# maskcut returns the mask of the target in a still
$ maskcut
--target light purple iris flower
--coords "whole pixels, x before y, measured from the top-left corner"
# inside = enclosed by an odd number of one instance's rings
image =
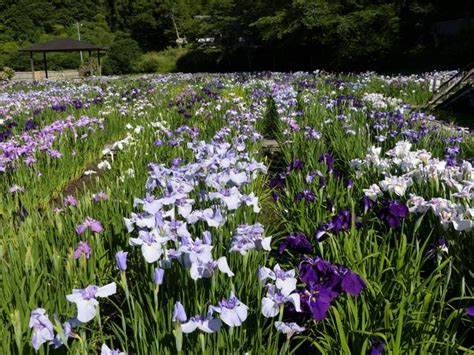
[[[94,202],[98,202],[108,200],[109,198],[109,196],[105,193],[101,191],[96,194],[93,194],[92,198]]]
[[[186,322],[187,318],[187,316],[184,308],[182,304],[178,301],[177,301],[174,306],[172,318],[172,321],[178,321],[181,323],[182,323]]]
[[[231,290],[230,296],[228,300],[224,299],[220,301],[218,306],[211,306],[212,310],[220,313],[220,319],[226,324],[231,327],[237,326],[241,326],[246,319],[248,314],[248,306],[243,303],[236,297]]]
[[[23,192],[25,191],[24,187],[19,185],[15,185],[17,184],[13,185],[12,185],[9,190],[10,193]]]
[[[76,227],[76,233],[79,235],[83,233],[87,228],[90,228],[92,232],[97,233],[98,233],[102,232],[103,228],[100,222],[89,217],[86,217],[85,221],[81,224]]]
[[[80,322],[77,318],[73,318],[73,319],[67,321],[63,323],[63,327],[62,334],[58,333],[54,339],[50,344],[52,344],[55,349],[59,348],[60,347],[66,342],[68,338],[74,336],[74,333],[72,332],[73,328],[79,324],[80,324]]]
[[[116,253],[116,264],[117,268],[121,271],[126,271],[127,269],[127,260],[128,252],[120,251]]]
[[[144,231],[139,231],[139,238],[129,238],[129,244],[133,246],[141,246],[141,250],[144,258],[148,263],[153,263],[157,261],[163,254],[162,244],[168,240],[165,238],[155,237],[152,233]]]
[[[70,206],[77,206],[77,201],[72,195],[68,195],[64,200],[64,205],[65,207]]]
[[[286,303],[291,303],[294,307],[297,312],[301,312],[300,303],[300,295],[297,293],[293,293],[286,295],[280,291],[276,289],[275,285],[267,284],[267,292],[266,296],[262,300],[262,313],[265,317],[269,318],[274,317],[278,315],[280,310],[280,306]]]
[[[190,273],[192,279],[195,280],[203,278],[208,278],[212,276],[216,268],[230,277],[233,277],[235,274],[231,271],[229,266],[227,262],[227,258],[224,256],[215,261],[213,259],[206,262],[194,262],[191,264]]]
[[[259,213],[261,209],[258,204],[258,197],[255,196],[254,192],[252,192],[248,195],[242,195],[241,198],[241,202],[245,204],[246,206],[253,207],[253,211],[256,213]]]
[[[218,208],[208,208],[204,210],[198,210],[194,211],[186,218],[188,223],[193,224],[201,220],[205,221],[210,227],[219,227],[225,223],[225,219],[222,214],[221,210]]]
[[[220,330],[222,324],[220,318],[213,318],[212,313],[213,313],[211,309],[206,316],[200,315],[195,316],[190,318],[188,322],[181,324],[181,326],[183,333],[191,333],[198,329],[204,332],[209,333],[213,333]]]
[[[165,270],[161,268],[155,268],[154,271],[154,278],[153,280],[155,285],[160,285],[164,282],[163,281]]]
[[[289,338],[296,333],[300,333],[305,331],[305,327],[302,327],[297,324],[298,323],[292,322],[291,323],[278,321],[275,324],[276,329],[284,334]]]
[[[32,311],[30,317],[29,323],[29,327],[33,329],[32,344],[36,351],[40,346],[44,343],[48,341],[52,341],[54,337],[53,325],[49,319],[45,309],[39,308]]]
[[[126,355],[126,353],[119,350],[115,350],[111,349],[105,344],[103,344],[101,348],[101,352],[100,355]]]
[[[232,243],[230,251],[238,252],[242,255],[246,255],[248,251],[253,249],[258,250],[263,250],[270,251],[271,249],[270,242],[271,244],[271,237],[264,237],[264,229],[262,224],[258,223],[252,225],[240,225],[236,230],[232,238]]]
[[[113,282],[104,286],[100,287],[93,285],[91,285],[84,289],[73,289],[73,293],[66,296],[66,299],[71,302],[76,303],[78,310],[77,319],[83,323],[87,323],[95,317],[97,311],[97,307],[99,303],[96,298],[99,297],[101,298],[108,297],[116,293],[116,284],[117,283]]]
[[[203,242],[206,244],[212,244],[212,236],[210,232],[206,230],[206,231],[203,232]]]
[[[280,290],[282,294],[286,295],[286,296],[296,289],[297,281],[295,277],[295,270],[284,271],[277,263],[274,267],[273,272],[271,269],[264,267],[259,268],[259,278],[262,284],[268,279],[274,280],[276,287]]]
[[[225,205],[229,211],[235,210],[239,207],[241,203],[241,199],[242,195],[235,185],[234,187],[233,187],[229,189],[225,189],[220,192],[210,192],[208,195],[211,200],[216,199],[218,199],[222,201]]]
[[[87,241],[80,241],[77,247],[74,252],[74,259],[79,259],[83,253],[85,255],[86,259],[89,259],[91,252],[92,251],[90,246]]]

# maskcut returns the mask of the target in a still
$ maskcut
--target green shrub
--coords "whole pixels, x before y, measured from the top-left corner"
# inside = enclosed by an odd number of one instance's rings
[[[148,52],[142,55],[139,61],[135,64],[134,69],[135,72],[146,73],[153,73],[157,72],[162,73],[167,73],[175,71],[177,61],[189,51],[185,48],[168,48],[164,50],[159,52]]]
[[[187,52],[186,55],[181,56],[176,63],[176,67],[178,71],[189,72],[214,72],[217,70],[218,64],[222,54],[220,49],[212,48],[207,49],[197,49]]]
[[[139,47],[137,42],[131,38],[125,35],[119,35],[113,42],[110,48],[107,56],[104,61],[104,73],[109,74],[122,74],[134,72],[134,64],[141,58],[141,50]]]

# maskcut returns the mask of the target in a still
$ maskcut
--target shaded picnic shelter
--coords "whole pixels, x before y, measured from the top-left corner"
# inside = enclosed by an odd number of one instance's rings
[[[101,51],[105,51],[105,49],[93,44],[83,41],[76,40],[74,39],[66,38],[64,39],[57,39],[42,43],[35,44],[29,47],[20,49],[21,52],[30,52],[31,71],[32,69],[33,80],[35,80],[35,75],[33,53],[42,52],[44,65],[45,77],[48,78],[47,59],[46,52],[80,52],[84,51],[89,53],[89,58],[91,58],[92,52],[97,52],[97,56],[99,76],[101,74],[100,55]]]

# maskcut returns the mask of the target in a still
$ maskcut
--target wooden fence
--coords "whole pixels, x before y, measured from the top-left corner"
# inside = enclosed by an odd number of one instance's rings
[[[48,71],[48,78],[56,80],[65,79],[80,79],[79,70],[64,70],[62,71]],[[15,72],[15,77],[14,75],[13,80],[24,81],[33,80],[33,73],[30,71],[26,72]],[[34,80],[41,80],[45,79],[45,75],[44,71],[34,71]]]

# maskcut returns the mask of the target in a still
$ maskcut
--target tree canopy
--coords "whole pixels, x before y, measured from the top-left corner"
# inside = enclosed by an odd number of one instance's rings
[[[81,39],[117,50],[124,42],[124,34],[139,47],[141,52],[158,51],[177,45],[177,38],[183,43],[194,44],[192,55],[210,55],[216,63],[216,70],[245,70],[274,69],[293,70],[323,67],[336,70],[389,68],[394,65],[433,62],[434,58],[426,58],[435,53],[441,63],[448,65],[462,65],[473,53],[473,30],[469,25],[458,33],[456,39],[448,38],[441,49],[432,34],[434,22],[464,18],[469,19],[474,9],[474,4],[469,0],[317,0],[69,0],[3,0],[0,4],[0,67],[7,65],[18,69],[27,68],[29,60],[17,52],[18,48],[55,38],[68,37],[77,38],[79,30]],[[57,55],[53,60],[53,69],[67,63],[78,64],[77,55]],[[214,38],[213,49],[198,48],[197,38]]]

